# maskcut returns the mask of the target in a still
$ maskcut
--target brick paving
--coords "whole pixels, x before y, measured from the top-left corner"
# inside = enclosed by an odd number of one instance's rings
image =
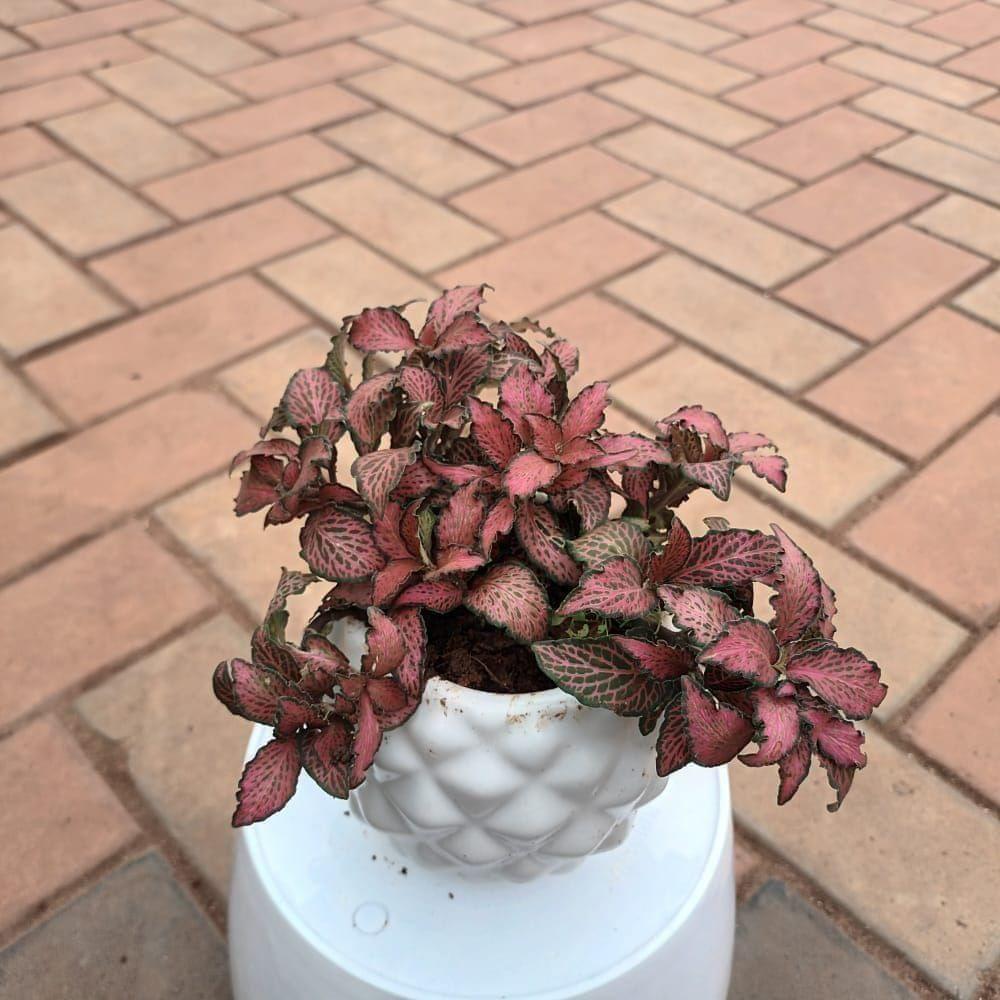
[[[584,347],[586,378],[615,377],[613,426],[652,421],[684,402],[706,402],[731,423],[769,431],[793,461],[790,491],[778,500],[742,480],[730,508],[734,522],[759,527],[778,517],[794,529],[840,592],[842,636],[880,659],[891,693],[869,730],[871,763],[840,816],[828,817],[819,781],[778,812],[770,775],[734,770],[741,903],[733,1000],[1000,996],[997,575],[1000,306],[1000,0],[31,0],[0,0],[0,495],[5,513],[0,572],[6,626],[0,660],[0,839],[0,995],[11,1000],[225,996],[224,905],[230,859],[229,800],[246,731],[211,702],[206,671],[245,636],[271,588],[275,566],[297,561],[296,538],[231,517],[226,460],[266,416],[290,369],[315,362],[338,319],[368,304],[405,301],[462,280],[492,283],[491,315],[533,313]],[[692,517],[724,512],[699,497]]]

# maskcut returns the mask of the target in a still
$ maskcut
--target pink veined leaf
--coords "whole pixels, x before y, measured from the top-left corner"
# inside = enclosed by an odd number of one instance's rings
[[[239,714],[236,701],[233,681],[229,661],[220,661],[213,672],[212,681],[213,692],[216,698],[233,714]]]
[[[831,760],[820,757],[820,764],[826,771],[829,784],[836,791],[836,798],[835,802],[828,804],[826,809],[830,812],[838,811],[852,786],[856,768],[837,765]]]
[[[313,705],[301,699],[288,697],[279,699],[274,720],[275,735],[279,738],[288,738],[292,736],[303,726],[320,726],[325,724],[325,715]]]
[[[590,470],[582,467],[568,468],[564,467],[557,478],[546,488],[553,496],[573,490],[584,482],[590,474]]]
[[[446,482],[455,486],[462,486],[472,483],[477,483],[494,474],[494,470],[490,467],[469,465],[457,465],[437,461],[429,455],[425,454],[423,462],[433,473]]]
[[[552,418],[554,414],[554,400],[540,380],[531,371],[527,365],[522,363],[514,366],[501,382],[499,392],[501,410],[512,423],[517,434],[523,439],[529,439],[530,430],[523,418],[528,414],[535,414]]]
[[[501,497],[490,509],[485,518],[482,526],[480,543],[483,553],[489,558],[497,539],[508,534],[513,527],[515,514],[513,502],[508,497]]]
[[[405,608],[392,613],[392,619],[403,636],[405,649],[404,659],[396,671],[396,676],[404,690],[410,698],[419,698],[423,689],[423,673],[426,655],[427,635],[423,620],[419,611],[415,608]]]
[[[625,469],[621,475],[621,488],[630,505],[635,505],[643,516],[648,515],[649,501],[649,495],[652,489],[655,477],[651,468],[646,467],[641,469]]]
[[[667,582],[680,573],[690,558],[692,547],[692,537],[686,527],[675,514],[672,520],[662,549],[650,560],[649,573],[650,579],[657,584]]]
[[[419,560],[411,558],[391,560],[380,570],[376,572],[373,582],[372,600],[376,606],[383,606],[390,604],[407,584],[415,573],[423,569],[423,563]]]
[[[412,557],[416,555],[405,543],[402,533],[402,522],[404,514],[402,506],[395,501],[391,501],[386,506],[380,517],[374,520],[373,525],[374,538],[379,548],[388,559],[403,559]]]
[[[660,464],[669,464],[672,459],[669,451],[660,444],[639,434],[607,434],[597,439],[596,443],[605,454],[605,458],[601,464],[606,465],[618,465],[628,469],[640,469],[651,463]]]
[[[785,491],[787,483],[787,473],[788,463],[786,459],[780,455],[764,454],[745,456],[745,463],[755,475],[764,480],[781,492]]]
[[[887,689],[880,681],[880,669],[856,649],[839,647],[833,643],[824,641],[792,655],[785,668],[786,676],[793,681],[807,683],[823,701],[842,712],[847,718],[858,719],[867,718],[884,699]]]
[[[318,578],[311,574],[303,573],[297,570],[292,570],[282,567],[278,582],[265,613],[265,620],[269,619],[276,612],[283,611],[289,597],[299,595],[305,592]]]
[[[423,413],[425,421],[431,424],[437,424],[442,416],[445,403],[444,394],[438,377],[428,369],[406,364],[399,370],[399,384],[411,402],[424,405]]]
[[[766,447],[774,447],[773,442],[767,436],[757,432],[734,432],[729,435],[728,451],[735,455],[742,455],[746,452]]]
[[[755,619],[743,619],[726,625],[723,633],[702,650],[698,660],[704,665],[717,667],[726,673],[739,677],[758,685],[770,685],[779,677],[774,667],[779,657],[779,648],[770,627]]]
[[[465,548],[458,547],[444,550],[437,555],[435,567],[426,573],[425,577],[426,581],[435,581],[443,577],[457,573],[470,572],[483,566],[486,561],[483,555]]]
[[[363,580],[382,567],[385,560],[375,543],[371,527],[361,518],[331,506],[309,515],[300,533],[301,555],[313,572],[328,579],[347,582]]]
[[[418,705],[418,701],[408,696],[405,690],[397,680],[391,677],[369,679],[366,687],[366,691],[371,701],[380,729],[384,731],[397,727],[407,720]]]
[[[396,606],[401,607],[412,606],[425,607],[438,613],[445,613],[453,610],[462,603],[463,588],[457,584],[442,579],[432,582],[419,582],[405,589],[396,599]]]
[[[689,675],[681,679],[682,694],[691,754],[696,763],[708,767],[720,766],[731,760],[747,745],[753,734],[753,725],[730,707],[724,705],[718,706]]]
[[[575,377],[579,369],[579,353],[577,348],[564,339],[556,338],[547,345],[544,353],[553,355],[557,359],[567,378]]]
[[[281,408],[291,424],[297,428],[306,430],[329,421],[341,421],[344,414],[344,404],[342,387],[324,367],[298,370],[288,383],[281,401]]]
[[[415,335],[409,323],[397,309],[389,307],[365,308],[359,315],[348,318],[345,322],[348,327],[348,339],[352,347],[363,352],[386,351],[409,351],[416,346]]]
[[[536,505],[530,498],[520,504],[516,517],[517,535],[530,561],[552,579],[567,586],[573,586],[579,579],[581,570],[565,548],[565,537],[548,507]]]
[[[579,585],[564,600],[556,613],[563,615],[569,615],[586,611],[595,611],[606,617],[629,619],[639,618],[656,609],[656,598],[652,591],[645,586],[641,569],[632,559],[626,556],[618,556],[604,563],[600,567],[586,570],[580,579]]]
[[[294,442],[284,438],[274,438],[259,441],[250,448],[241,451],[233,457],[230,467],[230,476],[236,468],[254,457],[260,457],[294,459],[298,456],[299,445]]]
[[[518,641],[527,643],[541,639],[547,633],[550,613],[547,593],[535,574],[524,564],[514,561],[507,561],[491,568],[473,581],[465,597],[464,606],[496,627],[501,628]]]
[[[503,485],[512,498],[531,497],[537,491],[550,484],[557,478],[561,470],[559,464],[545,459],[534,452],[526,451],[514,458],[503,475]]]
[[[476,443],[471,437],[461,437],[452,441],[447,450],[447,456],[450,463],[461,465],[486,465],[486,456]],[[470,406],[473,399],[480,402],[475,396],[469,396]]]
[[[521,448],[521,442],[515,433],[513,426],[500,411],[473,396],[468,401],[471,420],[471,436],[487,460],[498,469],[505,468]]]
[[[729,450],[729,438],[720,419],[716,414],[697,405],[682,407],[666,418],[656,424],[657,429],[665,433],[670,425],[679,424],[705,436],[717,448],[723,451]]]
[[[816,709],[810,709],[803,713],[811,728],[810,738],[818,753],[838,765],[845,767],[864,767],[868,761],[861,748],[865,740],[864,734],[851,724],[829,713]]]
[[[436,537],[439,546],[444,549],[456,547],[471,549],[478,544],[480,530],[485,516],[485,505],[478,495],[478,483],[473,482],[457,490],[451,497],[447,505],[441,512],[436,527]]]
[[[366,690],[363,690],[358,701],[358,712],[352,747],[353,757],[350,780],[351,787],[356,787],[363,782],[373,762],[382,740],[382,732],[371,700]]]
[[[632,656],[641,670],[659,681],[674,680],[691,671],[695,665],[694,658],[688,650],[673,646],[666,642],[660,641],[654,642],[626,636],[614,636],[614,642]]]
[[[657,740],[656,749],[656,764],[657,774],[661,777],[665,777],[693,761],[690,751],[687,730],[687,722],[682,698],[677,696],[666,707]]]
[[[657,592],[666,610],[670,612],[676,625],[681,628],[689,630],[695,642],[703,646],[716,638],[729,622],[736,621],[740,616],[738,611],[722,594],[706,588],[694,587],[660,586]]]
[[[777,539],[761,532],[743,529],[731,529],[726,531],[711,531],[693,540],[691,554],[685,568],[673,578],[673,583],[691,585],[724,586],[743,584],[761,579],[773,571],[781,556],[781,546]]]
[[[772,687],[753,691],[751,696],[754,708],[754,721],[759,729],[755,737],[760,749],[755,753],[740,755],[741,762],[750,766],[763,766],[777,763],[794,749],[799,740],[801,728],[798,706],[794,697],[778,695]]]
[[[780,644],[786,644],[801,639],[815,626],[823,608],[822,581],[810,558],[778,525],[772,523],[771,527],[781,546],[781,558],[777,572],[778,578],[774,584],[775,592],[770,601],[775,614],[773,625]]]
[[[591,532],[606,520],[609,515],[612,495],[610,489],[605,482],[596,475],[589,475],[583,483],[569,491],[568,498],[579,514],[583,531]]]
[[[617,556],[627,556],[641,567],[647,564],[652,551],[652,547],[640,523],[632,519],[623,518],[605,522],[586,534],[569,542],[569,550],[576,560],[589,568],[595,568]]]
[[[360,456],[352,463],[351,471],[357,483],[359,492],[369,506],[375,516],[381,516],[391,493],[399,483],[405,470],[414,457],[413,448],[382,449]]]
[[[689,479],[698,484],[707,488],[718,498],[724,501],[729,499],[733,476],[736,464],[731,458],[721,460],[692,463],[681,463],[679,467],[682,473]]]
[[[367,651],[361,660],[364,671],[374,677],[380,677],[397,669],[402,662],[405,655],[404,638],[393,620],[378,608],[374,607],[368,609],[369,628],[366,639]]]
[[[564,438],[568,441],[578,437],[587,437],[597,430],[604,422],[606,409],[611,404],[608,396],[609,382],[596,382],[582,390],[569,405],[560,421]]]
[[[232,825],[236,827],[248,825],[267,818],[282,809],[292,797],[296,787],[300,763],[299,749],[296,741],[275,739],[263,746],[246,766],[239,782],[237,793],[237,806],[232,819]]]
[[[396,372],[390,371],[372,376],[361,383],[350,396],[346,408],[346,418],[360,451],[369,451],[374,449],[387,429],[395,406],[394,392],[398,376]]]
[[[535,414],[526,414],[523,419],[529,429],[530,433],[526,443],[541,455],[549,461],[560,462],[563,442],[563,434],[559,424],[553,419]]]
[[[779,776],[778,805],[784,805],[793,797],[809,773],[811,761],[811,751],[808,741],[801,737],[786,755],[778,762]]]
[[[483,285],[458,286],[444,292],[430,304],[424,326],[421,332],[420,341],[422,345],[432,347],[436,344],[439,337],[460,315],[476,312],[485,299],[484,290],[491,286]]]
[[[452,351],[468,347],[488,345],[492,343],[492,338],[488,330],[473,313],[466,313],[457,317],[445,330],[439,337],[434,347],[435,352]]]
[[[664,701],[666,688],[650,675],[638,669],[632,657],[610,637],[591,639],[567,639],[536,642],[532,647],[539,667],[557,686],[575,696],[583,705],[607,709],[623,716],[643,716],[659,707]]]
[[[567,440],[564,444],[559,459],[565,466],[584,466],[588,470],[596,464],[599,469],[604,458],[602,451],[595,443],[585,438],[577,438],[572,440]]]
[[[445,354],[436,364],[438,373],[442,383],[447,407],[455,407],[463,404],[467,396],[488,373],[490,358],[489,349],[485,346],[472,346]]]
[[[258,511],[279,501],[281,497],[279,490],[285,468],[280,459],[267,456],[256,456],[250,459],[250,467],[242,473],[234,508],[236,515],[241,516]]]
[[[279,699],[296,695],[295,688],[277,672],[236,657],[230,662],[229,669],[232,695],[235,703],[235,712],[246,719],[264,724],[273,725]]]
[[[397,497],[407,500],[423,497],[440,485],[440,476],[429,467],[426,460],[417,459],[409,464],[404,471],[394,491]]]
[[[836,631],[836,627],[832,620],[836,613],[836,598],[832,589],[821,578],[820,582],[821,596],[821,612],[817,626],[820,634],[827,639],[833,639]]]
[[[343,799],[349,798],[351,761],[351,729],[342,718],[334,717],[325,729],[308,731],[300,739],[300,750],[302,766],[323,790],[332,796]]]

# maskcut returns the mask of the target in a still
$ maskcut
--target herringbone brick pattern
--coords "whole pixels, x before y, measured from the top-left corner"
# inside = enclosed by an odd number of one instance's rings
[[[880,659],[891,693],[869,730],[870,767],[838,817],[826,815],[821,781],[779,813],[769,775],[734,771],[743,906],[733,1000],[993,996],[1000,939],[998,681],[1000,419],[1000,0],[0,0],[0,575],[5,638],[0,653],[0,790],[0,992],[31,980],[30,1000],[61,996],[72,966],[39,959],[89,944],[113,966],[141,871],[158,886],[142,919],[169,923],[177,960],[148,971],[183,996],[195,962],[220,997],[222,948],[205,945],[200,909],[221,926],[229,863],[228,810],[246,731],[210,700],[208,669],[240,647],[282,564],[296,561],[295,537],[232,519],[225,462],[267,414],[288,370],[321,357],[330,327],[365,304],[405,301],[458,282],[489,281],[494,315],[535,314],[584,348],[587,378],[615,378],[616,423],[651,422],[685,402],[705,402],[732,424],[768,431],[791,459],[791,488],[778,500],[745,482],[732,503],[733,522],[761,527],[777,517],[795,530],[839,589],[843,638]],[[140,997],[139,952],[101,979],[107,997]],[[168,863],[117,870],[151,851]],[[703,500],[691,516],[722,512]]]

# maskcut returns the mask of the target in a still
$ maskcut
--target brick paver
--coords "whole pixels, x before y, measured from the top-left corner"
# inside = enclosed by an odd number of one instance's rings
[[[742,906],[733,999],[985,997],[1000,987],[996,921],[998,613],[997,406],[1000,372],[1000,3],[978,0],[0,0],[0,493],[6,514],[0,576],[10,634],[0,657],[0,741],[4,749],[0,912],[0,991],[30,981],[32,1000],[91,994],[224,995],[222,947],[197,910],[216,920],[228,877],[230,790],[245,733],[209,700],[206,673],[259,614],[279,565],[297,562],[296,533],[233,519],[225,462],[267,417],[287,371],[321,359],[330,329],[365,305],[425,298],[444,283],[488,281],[491,316],[535,314],[584,348],[583,380],[615,376],[615,429],[700,400],[732,422],[772,433],[792,460],[789,492],[779,499],[742,474],[728,510],[708,496],[691,501],[690,520],[721,513],[752,528],[783,520],[838,590],[842,640],[879,658],[891,691],[869,730],[872,763],[839,817],[827,818],[821,778],[790,809],[774,810],[772,776],[740,768],[736,788]],[[158,948],[144,949],[135,914],[150,917]],[[102,955],[78,981],[72,955]],[[346,440],[337,450],[343,469],[354,457]]]

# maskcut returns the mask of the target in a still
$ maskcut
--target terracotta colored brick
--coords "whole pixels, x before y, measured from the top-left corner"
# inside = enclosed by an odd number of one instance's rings
[[[15,54],[30,51],[31,47],[28,43],[11,32],[5,30],[0,27],[0,57],[6,57]]]
[[[1000,40],[972,50],[951,60],[944,64],[946,69],[985,81],[996,86],[1000,86]]]
[[[587,146],[508,174],[498,179],[464,192],[451,201],[454,206],[506,236],[519,236],[634,187],[649,179],[649,175],[591,147]]]
[[[875,559],[896,571],[959,612],[977,621],[985,621],[1000,604],[1000,582],[995,571],[1000,554],[995,527],[1000,516],[997,494],[991,483],[1000,445],[1000,417],[988,416],[973,428],[851,531],[851,540]],[[960,525],[963,538],[974,539],[975,543],[958,545],[953,531],[928,531],[928,525]]]
[[[473,39],[497,33],[513,27],[509,20],[473,6],[452,0],[421,0],[421,4],[415,5],[404,0],[386,0],[381,6],[386,10],[462,39]]]
[[[6,985],[15,995],[39,997],[99,997],[103,1000],[135,1000],[138,996],[185,997],[201,1000],[226,1000],[231,995],[224,942],[185,891],[174,880],[165,862],[154,852],[117,869],[0,954]]]
[[[812,0],[740,0],[738,2],[712,10],[704,15],[704,19],[728,29],[747,35],[755,35],[770,31],[824,10],[823,5]]]
[[[194,629],[79,698],[75,706],[86,722],[124,752],[129,773],[143,798],[153,807],[165,826],[221,896],[227,893],[234,838],[229,819],[251,725],[223,716],[224,708],[204,694],[206,666],[245,653],[248,643],[248,631],[225,615]]]
[[[193,166],[206,160],[206,154],[174,130],[163,125],[155,119],[125,102],[112,101],[105,104],[46,122],[46,130],[58,136],[60,140],[125,183],[134,184]]]
[[[895,226],[855,247],[784,289],[781,297],[867,340],[877,340],[988,266],[986,261],[905,226]]]
[[[31,362],[26,368],[28,375],[78,421],[88,421],[150,395],[194,373],[216,367],[305,325],[306,317],[253,278],[242,276],[150,312]]]
[[[959,53],[960,49],[953,44],[844,10],[837,10],[819,15],[808,22],[811,26],[842,36],[859,43],[866,43],[904,57],[911,58],[928,63],[936,63]]]
[[[239,98],[181,65],[163,56],[152,56],[146,59],[95,72],[94,76],[113,90],[171,124],[178,123],[233,107],[241,103]]]
[[[174,559],[156,545],[139,527],[129,526],[106,535],[52,563],[4,591],[4,603],[14,617],[7,623],[8,639],[3,657],[1,722],[6,725],[55,696],[88,680],[96,673],[146,647],[211,606],[211,597]],[[59,607],[58,617],[51,618],[51,608]]]
[[[604,140],[601,146],[619,157],[698,191],[735,208],[745,210],[788,191],[795,185],[783,177],[679,132],[656,124],[643,124]]]
[[[354,162],[311,135],[303,135],[208,164],[161,180],[145,186],[142,191],[147,197],[178,218],[186,221],[309,182],[347,168]]]
[[[769,204],[756,214],[762,218],[832,249],[837,249],[900,217],[908,214],[934,200],[941,193],[941,189],[898,172],[866,162],[862,162]]]
[[[166,218],[89,167],[74,159],[55,163],[0,181],[0,196],[12,210],[29,221],[73,256],[86,256],[160,230],[169,223]]]
[[[595,51],[643,71],[668,80],[704,94],[713,95],[752,79],[751,75],[707,56],[701,55],[640,34],[631,34],[596,46]]]
[[[614,384],[614,397],[652,423],[693,399],[718,413],[728,427],[763,431],[778,442],[793,471],[782,503],[820,525],[832,525],[874,492],[885,486],[902,471],[902,465],[881,451],[843,431],[792,402],[689,347],[678,347],[660,360],[642,368]]]
[[[602,42],[620,33],[615,27],[586,15],[572,15],[521,28],[483,39],[480,44],[508,58],[519,61],[528,61],[547,57]]]
[[[953,73],[949,73],[906,59],[900,58],[873,48],[861,46],[834,55],[829,61],[832,65],[887,84],[893,84],[932,99],[963,107],[969,106],[985,99],[995,92],[992,88],[965,79]]]
[[[60,159],[64,156],[63,152],[35,128],[23,127],[7,133],[0,135],[0,177],[4,177],[37,167]]]
[[[363,167],[348,173],[301,189],[295,194],[298,200],[337,224],[418,271],[430,271],[496,243],[496,236],[459,215],[370,168]]]
[[[111,36],[45,51],[27,53],[9,58],[0,63],[0,89],[23,87],[76,73],[83,73],[100,67],[141,59],[147,54],[143,48],[125,37]],[[83,81],[77,80],[77,85],[81,86]]]
[[[580,369],[576,382],[582,386],[597,380],[613,378],[629,368],[648,362],[674,344],[674,339],[669,333],[610,302],[588,292],[552,310],[545,310],[540,317],[541,322],[555,330],[558,335],[565,336],[580,350]]]
[[[755,73],[762,75],[772,75],[821,58],[831,53],[847,47],[848,43],[842,39],[802,25],[790,25],[713,51],[713,55]]]
[[[0,458],[5,458],[13,452],[36,443],[62,430],[63,424],[35,394],[30,391],[24,383],[6,367],[0,366]]]
[[[123,308],[82,274],[68,265],[35,236],[21,226],[8,226],[0,230],[0,343],[11,354],[16,357],[121,314]]]
[[[994,161],[987,158],[923,136],[913,136],[877,154],[877,158],[881,161],[996,203],[1000,205],[1000,178]]]
[[[777,810],[774,805],[774,775],[764,768],[735,767],[732,771],[736,816],[769,846],[795,859],[795,865],[877,934],[887,939],[952,995],[970,1000],[976,993],[976,974],[995,959],[999,937],[994,888],[1000,875],[1000,829],[992,817],[870,729],[865,747],[870,765],[856,779],[844,810],[832,821],[823,807],[831,795],[822,773],[810,775],[793,802]]]
[[[528,315],[628,269],[653,256],[659,249],[653,242],[602,216],[588,212],[505,245],[436,275],[437,282],[444,288],[479,280],[475,275],[490,275],[496,291],[490,294],[487,307],[491,315],[515,316]]]
[[[177,16],[176,10],[169,5],[158,0],[128,0],[113,5],[23,26],[21,30],[36,43],[45,47],[69,44],[170,19]]]
[[[1000,326],[1000,279],[998,279],[998,272],[994,271],[990,276],[973,286],[955,300],[959,306],[983,318],[995,326]]]
[[[514,113],[464,133],[461,138],[481,149],[515,166],[520,166],[549,155],[579,145],[635,122],[635,116],[621,108],[589,93],[578,93]]]
[[[287,15],[274,6],[253,0],[176,0],[176,5],[192,13],[200,15],[226,29],[239,32],[276,24],[288,20]]]
[[[860,109],[890,120],[901,126],[993,159],[1000,158],[1000,125],[963,111],[892,88],[887,87],[866,95],[856,103]]]
[[[915,994],[895,979],[846,935],[835,922],[780,881],[770,880],[738,909],[734,961],[730,1000],[752,1000],[764,996],[777,1000],[792,1000],[808,993],[817,1000],[840,1000],[847,996],[874,998],[881,1000],[914,1000]]]
[[[4,756],[3,784],[4,798],[9,805],[0,818],[5,847],[0,859],[0,877],[5,889],[0,901],[0,923],[5,927],[24,917],[59,889],[77,879],[128,844],[139,830],[97,773],[89,766],[75,743],[53,719],[40,720],[2,741]]]
[[[668,255],[610,285],[608,291],[667,326],[779,387],[795,390],[849,357],[858,349],[850,340],[679,255]]]
[[[384,12],[370,6],[359,6],[335,11],[315,17],[295,21],[254,33],[249,39],[281,55],[293,54],[329,43],[348,39],[385,28],[398,23],[397,19]]]
[[[263,272],[272,282],[332,324],[339,326],[345,316],[356,314],[365,307],[377,302],[400,303],[415,299],[433,297],[434,289],[349,237],[342,237],[282,259],[264,268]]]
[[[761,139],[741,147],[739,152],[753,160],[803,180],[812,180],[903,136],[902,130],[839,106],[774,132]]]
[[[994,721],[1000,708],[1000,630],[993,629],[965,659],[939,690],[926,702],[906,725],[906,734],[930,756],[955,772],[993,801],[1000,803],[1000,747],[994,737]]]
[[[187,389],[156,398],[34,455],[0,472],[0,494],[10,506],[8,539],[0,556],[0,571],[5,573],[28,566],[66,544],[105,527],[128,512],[144,506],[224,465],[227,458],[254,436],[253,422],[216,396]],[[109,477],[109,465],[120,472]]]
[[[57,0],[0,0],[0,24],[10,27],[14,27],[34,21],[47,19],[64,14],[70,13],[71,9]]]
[[[734,871],[737,887],[743,882],[760,863],[760,857],[737,831],[734,842]]]
[[[920,21],[919,30],[967,47],[982,44],[1000,37],[1000,9],[990,3],[980,2],[973,2],[951,11]]]
[[[718,100],[700,95],[647,75],[638,75],[601,86],[599,92],[603,95],[664,123],[676,127],[722,146],[733,146],[762,134],[772,127],[767,121],[734,108]]]
[[[1000,99],[994,99],[979,105],[975,110],[976,114],[990,119],[994,121],[1000,122]]]
[[[628,73],[627,69],[620,64],[585,51],[581,51],[557,56],[505,70],[478,79],[471,85],[478,91],[505,103],[519,107],[586,88],[596,83],[603,82]]]
[[[323,138],[432,196],[441,197],[496,175],[502,169],[495,162],[450,139],[445,138],[389,111],[379,111],[332,127],[320,133]]]
[[[633,0],[600,8],[596,13],[599,17],[624,28],[661,39],[695,51],[705,51],[737,40],[737,36],[705,22]]]
[[[395,64],[384,68],[371,71],[351,78],[351,86],[377,101],[436,130],[448,133],[457,133],[500,115],[504,110],[500,105],[423,72],[404,65]]]
[[[826,0],[830,5],[861,14],[889,24],[900,25],[908,25],[928,16],[921,7],[908,2],[899,2],[899,0]]]
[[[263,61],[268,58],[266,53],[229,33],[221,30],[195,18],[189,17],[176,19],[167,23],[133,32],[133,37],[166,55],[186,64],[197,71],[211,75],[215,75],[237,70]]]
[[[351,42],[343,42],[317,49],[298,55],[273,60],[224,75],[222,79],[228,86],[254,99],[264,99],[314,86],[385,64],[385,59]]]
[[[809,395],[811,401],[914,459],[920,459],[988,406],[998,396],[996,374],[1000,369],[1000,340],[993,331],[943,307],[925,316],[813,390]]]
[[[603,0],[495,0],[490,4],[492,8],[522,23],[531,24],[568,14],[591,10],[600,6]]]
[[[47,118],[99,104],[108,99],[108,93],[84,77],[67,77],[56,80],[0,94],[0,129],[7,129],[39,122]],[[0,72],[6,63],[0,62]]]
[[[609,213],[631,225],[761,287],[771,287],[822,261],[824,254],[800,241],[668,181],[658,181],[615,200],[605,207]]]
[[[862,649],[881,666],[888,693],[875,715],[881,720],[891,719],[944,666],[968,638],[968,631],[877,572],[817,536],[737,485],[729,501],[723,504],[706,491],[698,491],[681,510],[683,522],[692,528],[708,516],[725,516],[736,526],[769,532],[771,523],[780,523],[809,554],[822,575],[837,593],[837,643]],[[774,498],[780,496],[744,470],[737,475],[738,482],[753,483],[763,497]],[[769,590],[759,587],[756,597],[757,615],[769,613]],[[790,472],[792,481],[798,478],[798,467],[793,463]],[[764,431],[770,430],[758,421],[752,427]]]
[[[413,64],[423,69],[452,81],[459,81],[505,67],[507,61],[470,45],[461,43],[436,32],[414,25],[404,25],[366,36],[365,43],[382,53],[395,59]]]
[[[951,194],[911,220],[912,224],[987,257],[1000,258],[1000,210],[960,195]]]
[[[812,63],[759,82],[728,92],[726,99],[739,106],[782,122],[789,122],[865,92],[875,86],[872,82],[821,63]]]
[[[98,259],[90,266],[137,305],[146,306],[180,294],[322,239],[331,230],[312,215],[281,198],[274,198],[184,227],[130,248]]]

